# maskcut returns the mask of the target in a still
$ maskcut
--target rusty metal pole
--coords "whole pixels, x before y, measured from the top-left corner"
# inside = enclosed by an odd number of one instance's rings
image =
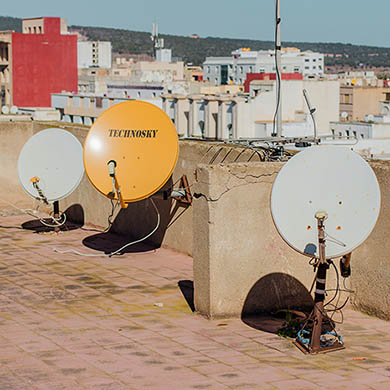
[[[321,348],[320,341],[322,330],[323,308],[325,297],[326,274],[329,267],[326,261],[325,248],[326,246],[324,221],[326,220],[328,215],[325,211],[318,211],[315,215],[317,222],[318,233],[319,251],[319,264],[316,279],[316,283],[315,300],[313,314],[313,329],[310,344],[310,346],[313,352],[319,352]]]
[[[53,210],[54,218],[56,221],[58,220],[60,216],[59,207],[59,201],[55,201],[53,205],[54,211]],[[60,230],[60,226],[55,226],[54,229],[54,230],[57,234]]]

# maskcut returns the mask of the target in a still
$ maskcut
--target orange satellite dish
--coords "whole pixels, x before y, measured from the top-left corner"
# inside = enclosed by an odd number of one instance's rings
[[[175,127],[169,117],[158,107],[150,103],[139,101],[129,101],[113,105],[99,116],[89,131],[84,144],[84,160],[85,170],[90,181],[99,192],[110,198],[120,200],[122,207],[126,207],[125,203],[138,201],[149,197],[161,189],[171,176],[177,162],[179,146],[177,133]]]

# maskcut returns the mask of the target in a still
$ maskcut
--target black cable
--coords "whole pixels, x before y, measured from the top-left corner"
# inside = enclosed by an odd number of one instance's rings
[[[336,274],[337,281],[336,290],[334,295],[333,298],[324,305],[324,308],[332,302],[335,300],[338,295],[340,290],[340,281],[339,274],[337,268],[332,260],[328,260],[328,263],[332,264],[333,268],[334,267]]]

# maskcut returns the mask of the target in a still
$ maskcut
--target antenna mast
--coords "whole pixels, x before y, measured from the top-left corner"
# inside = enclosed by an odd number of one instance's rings
[[[159,49],[163,49],[164,47],[164,40],[163,38],[159,38],[158,29],[158,25],[157,23],[153,23],[152,26],[152,30],[151,39],[153,43],[153,56],[156,60],[157,54],[157,50]]]
[[[280,0],[276,0],[276,14],[275,37],[275,57],[276,79],[276,133],[277,137],[282,137],[282,112],[281,89],[281,71],[280,73],[281,65],[281,51],[280,28],[281,19],[280,16]]]

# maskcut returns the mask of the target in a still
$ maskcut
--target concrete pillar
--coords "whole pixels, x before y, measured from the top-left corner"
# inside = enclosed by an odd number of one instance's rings
[[[218,105],[218,134],[217,139],[228,139],[229,137],[227,126],[227,105],[228,101],[226,100],[219,100]]]
[[[168,105],[167,104],[168,97],[166,96],[162,96],[162,110],[167,114],[168,114],[167,109]]]
[[[189,103],[185,96],[178,96],[175,101],[175,123],[178,134],[182,137],[188,137],[189,135],[189,122],[185,114],[186,111],[188,111]]]
[[[205,138],[212,139],[216,139],[217,137],[218,111],[218,100],[217,102],[215,98],[209,98],[208,97],[207,102],[205,109]]]

